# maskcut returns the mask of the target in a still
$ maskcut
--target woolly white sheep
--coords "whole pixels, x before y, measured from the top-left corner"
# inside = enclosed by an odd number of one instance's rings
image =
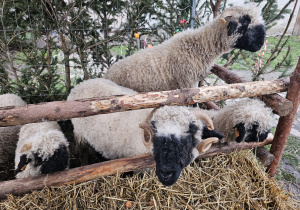
[[[251,99],[248,98],[244,99],[238,99],[234,100],[219,111],[215,111],[211,110],[207,112],[212,118],[216,130],[220,131],[224,134],[226,141],[248,142],[253,141],[262,141],[267,138],[268,134],[270,130],[274,125],[274,117],[272,113],[272,109],[268,107],[261,101],[257,99]]]
[[[57,122],[43,122],[37,123],[27,124],[23,126],[20,131],[15,157],[15,166],[16,178],[24,178],[30,176],[35,176],[41,174],[54,173],[52,172],[61,171],[67,169],[69,165],[69,158],[68,143]]]
[[[0,127],[0,166],[5,163],[9,163],[7,162],[13,161],[15,149],[16,149],[16,145],[18,140],[18,134],[20,130],[21,126],[17,124],[17,126],[4,127]],[[19,96],[12,94],[6,94],[4,95],[0,95],[0,107],[11,106],[21,106],[25,105],[25,103]]]
[[[194,108],[181,106],[166,106],[156,109],[146,109],[100,115],[82,118],[76,118],[72,119],[76,141],[81,143],[86,142],[96,149],[95,150],[108,159],[113,159],[127,157],[151,152],[154,156],[156,163],[156,172],[159,179],[164,185],[171,185],[175,183],[179,176],[183,168],[193,161],[199,154],[204,152],[209,148],[212,143],[218,142],[218,138],[223,138],[222,134],[214,130],[212,121],[208,114],[212,114],[216,120],[215,113],[207,112],[198,108]],[[119,86],[111,81],[97,78],[85,81],[74,87],[69,95],[68,100],[76,100],[123,94],[131,95],[138,93],[130,89]],[[227,115],[226,111],[221,111],[218,120],[221,121],[222,115],[229,121],[234,123],[232,126],[220,131],[226,133],[234,132],[234,126],[244,123],[247,129],[243,131],[242,129],[238,130],[245,136],[253,134],[247,132],[248,124],[259,123],[261,120],[259,116],[246,122],[247,119],[240,119],[236,121]],[[262,129],[267,133],[270,128],[266,126]]]
[[[185,31],[180,33],[159,45],[146,49],[140,51],[116,63],[110,67],[104,77],[122,86],[141,92],[168,90],[196,87],[197,83],[207,77],[215,60],[224,53],[234,48],[242,49],[253,52],[259,50],[264,43],[265,33],[265,28],[263,19],[258,8],[252,4],[241,7],[232,7],[226,10],[217,18],[205,26],[198,29]]]

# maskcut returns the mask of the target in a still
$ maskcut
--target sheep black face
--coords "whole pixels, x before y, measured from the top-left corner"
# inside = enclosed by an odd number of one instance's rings
[[[237,7],[233,7],[226,10],[221,14],[220,19],[223,24],[227,24],[227,36],[237,37],[232,47],[234,48],[247,50],[248,51],[253,52],[257,51],[263,46],[266,34],[265,29],[265,24],[260,14],[260,10],[253,5],[248,8]]]
[[[258,127],[260,126],[259,122],[254,122],[251,126],[251,127],[246,129],[245,126],[245,124],[241,122],[234,126],[235,131],[235,135],[236,139],[235,139],[238,143],[243,142],[262,142],[267,138],[269,133],[270,133],[270,129],[264,130],[261,132],[258,130],[262,130]]]
[[[31,176],[35,176],[41,174],[45,174],[63,170],[67,169],[69,165],[69,156],[68,143],[58,124],[55,122],[44,122],[40,123],[35,123],[24,125],[21,129],[19,135],[19,142],[18,140],[15,156],[15,166],[16,178],[25,178]]]
[[[153,143],[153,153],[156,164],[156,173],[161,183],[167,186],[173,185],[179,177],[183,168],[192,162],[195,158],[192,151],[196,146],[196,140],[194,136],[198,129],[198,127],[194,124],[190,124],[189,129],[184,136],[179,137],[173,134],[167,135],[166,136],[162,135],[157,135],[157,132],[154,132]]]
[[[20,160],[15,171],[15,174],[19,176],[18,177],[22,178],[22,176],[26,176],[34,174],[34,175],[43,174],[53,173],[55,172],[64,170],[68,167],[69,161],[69,156],[68,149],[66,145],[60,144],[58,149],[55,150],[52,155],[43,160],[41,156],[40,151],[37,151],[37,153],[22,154],[20,157]],[[20,176],[17,174],[22,173]]]
[[[140,126],[144,131],[144,139],[143,137],[144,144],[147,148],[151,149],[156,163],[156,174],[162,183],[167,186],[173,185],[179,177],[183,168],[192,162],[198,155],[206,152],[213,143],[217,143],[224,135],[214,130],[213,129],[213,124],[211,118],[204,112],[197,108],[190,108],[182,106],[165,106],[160,108],[152,110],[144,123],[140,124]]]
[[[265,28],[263,24],[262,24],[251,26],[248,25],[251,23],[251,19],[249,15],[245,15],[239,18],[239,23],[238,23],[234,21],[230,21],[228,25],[228,36],[230,36],[235,32],[241,36],[237,39],[237,40],[234,45],[234,48],[243,49],[251,52],[255,52],[259,50],[263,45],[265,38]]]

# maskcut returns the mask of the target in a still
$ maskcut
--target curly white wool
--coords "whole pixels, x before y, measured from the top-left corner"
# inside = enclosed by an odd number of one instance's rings
[[[145,146],[143,142],[144,134],[143,130],[139,128],[139,124],[145,122],[147,117],[153,109],[144,109],[140,110],[135,110],[94,116],[81,118],[75,118],[71,120],[74,126],[74,133],[76,141],[81,143],[86,142],[95,148],[95,150],[108,159],[114,159],[133,156],[151,152],[152,148],[148,149]],[[176,106],[165,106],[158,109],[154,113],[152,119],[156,121],[157,128],[159,133],[169,135],[170,132],[178,136],[186,135],[185,133],[188,129],[189,122],[197,122],[197,126],[202,130],[202,124],[200,120],[197,121],[195,116],[189,111],[192,108]],[[105,96],[128,94],[127,95],[135,94],[138,92],[120,86],[108,80],[100,78],[85,81],[73,88],[67,100],[74,100],[92,98],[97,98]],[[201,141],[201,136],[199,133],[199,141]]]
[[[24,178],[30,176],[35,176],[41,174],[41,165],[35,166],[35,155],[41,158],[42,161],[49,159],[60,146],[68,147],[68,143],[57,122],[42,122],[40,123],[33,123],[22,126],[19,136],[19,142],[18,140],[15,156],[15,169],[17,169],[20,162],[20,157],[25,154],[27,158],[33,160],[25,166],[27,167],[21,172],[17,173],[16,178]]]
[[[239,123],[244,123],[246,129],[250,129],[254,122],[259,122],[259,127],[258,131],[261,132],[268,130],[274,125],[274,117],[272,113],[272,109],[268,107],[261,101],[257,99],[251,99],[248,98],[244,99],[235,100],[231,103],[219,111],[209,111],[209,113],[212,118],[214,123],[215,129],[220,131],[225,135],[225,139],[229,141],[234,141],[235,137],[234,132],[234,126]]]

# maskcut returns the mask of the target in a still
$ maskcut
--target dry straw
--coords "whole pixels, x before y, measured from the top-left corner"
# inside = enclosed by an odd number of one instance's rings
[[[229,155],[221,155],[210,158],[202,159],[197,161],[183,171],[177,183],[170,187],[163,186],[158,180],[153,170],[149,173],[137,173],[132,176],[122,176],[118,175],[103,177],[99,179],[75,185],[70,185],[58,188],[45,188],[41,191],[34,191],[24,196],[8,196],[8,199],[0,202],[0,209],[238,209],[300,209],[299,205],[286,191],[279,187],[280,184],[273,179],[270,179],[264,171],[265,170],[252,153],[248,151],[243,151],[238,153],[235,152]]]

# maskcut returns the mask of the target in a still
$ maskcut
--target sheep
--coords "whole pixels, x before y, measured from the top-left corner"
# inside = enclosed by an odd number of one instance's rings
[[[18,134],[20,130],[21,126],[19,125],[15,125],[17,126],[4,127],[0,127],[0,163],[1,167],[4,163],[8,163],[13,160],[14,156],[14,153],[18,139]],[[25,102],[18,96],[14,94],[3,94],[5,95],[0,95],[0,107],[11,106],[21,106],[25,105]]]
[[[270,133],[270,129],[274,126],[274,116],[271,108],[267,107],[261,100],[255,99],[251,99],[248,98],[244,99],[238,99],[234,100],[219,111],[211,110],[207,112],[212,119],[215,127],[215,129],[222,131],[224,134],[224,139],[229,142],[233,141],[240,142],[262,141],[267,138],[268,134]]]
[[[181,106],[166,106],[156,109],[145,109],[99,115],[82,118],[73,118],[75,140],[80,143],[84,142],[90,144],[95,150],[108,159],[114,159],[133,156],[148,153],[152,153],[156,163],[156,173],[159,179],[163,184],[168,186],[174,184],[178,178],[183,168],[192,162],[198,155],[207,151],[212,143],[216,143],[223,138],[223,134],[214,129],[213,121],[208,115],[213,115],[213,119],[218,119],[215,113],[196,108]],[[101,78],[87,80],[74,87],[68,97],[68,100],[75,100],[96,98],[114,95],[121,95],[125,94],[129,95],[136,94],[137,92],[127,88],[120,86],[109,80]],[[248,123],[252,124],[261,120],[259,116],[251,121],[247,122],[243,119],[232,121],[236,124],[224,131],[229,132],[234,129],[234,126],[244,122],[248,129]],[[225,112],[221,112],[220,116],[228,117],[225,108]],[[262,131],[268,130],[268,127],[263,127]],[[228,109],[229,113],[233,110]],[[227,120],[233,120],[231,117]]]
[[[19,136],[19,141],[17,142],[17,146],[15,154],[15,168],[16,178],[25,178],[31,176],[36,176],[40,174],[46,174],[64,170],[69,168],[69,158],[68,143],[57,122],[42,122],[40,123],[33,123],[22,126]]]
[[[140,51],[114,64],[109,68],[104,77],[122,86],[141,92],[168,90],[172,90],[180,88],[190,88],[197,87],[197,83],[207,77],[210,72],[210,69],[216,59],[224,53],[234,48],[247,50],[253,52],[257,51],[262,47],[265,37],[265,25],[259,9],[253,3],[242,7],[232,7],[226,10],[217,18],[205,26],[195,30],[191,29],[180,33],[159,45],[146,49]]]

